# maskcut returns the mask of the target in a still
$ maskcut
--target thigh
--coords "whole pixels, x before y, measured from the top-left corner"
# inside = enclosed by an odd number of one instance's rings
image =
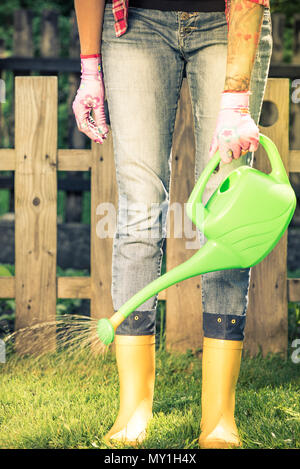
[[[208,154],[216,123],[220,105],[221,94],[224,88],[226,72],[227,54],[227,35],[228,31],[225,12],[213,12],[211,13],[199,14],[198,21],[195,22],[194,39],[190,39],[190,44],[191,52],[187,58],[187,78],[190,91],[194,121],[196,151],[195,160],[195,176],[198,177],[208,162]]]
[[[169,183],[171,146],[177,105],[183,74],[183,62],[178,53],[173,49],[160,32],[163,28],[163,16],[155,20],[155,15],[162,12],[155,12],[153,19],[148,10],[133,8],[129,10],[129,23],[128,32],[119,38],[115,37],[111,5],[105,8],[102,49],[104,78],[114,145],[117,179],[120,194],[129,194],[132,201],[160,203],[166,196]]]
[[[195,179],[197,179],[209,161],[209,149],[215,128],[219,109],[221,93],[224,88],[226,74],[227,52],[227,24],[224,12],[217,12],[215,18],[215,27],[208,28],[205,40],[200,41],[198,50],[191,55],[187,67],[187,74],[191,95],[195,128],[196,153],[195,158]],[[264,14],[260,40],[251,76],[250,89],[252,93],[250,97],[250,113],[254,120],[258,124],[268,75],[272,48],[271,22],[269,9],[265,9]],[[203,201],[205,204],[215,189],[230,171],[243,164],[252,164],[253,153],[248,153],[228,164],[220,163],[219,170],[212,175],[208,182],[203,195]],[[195,38],[195,47],[198,42]]]

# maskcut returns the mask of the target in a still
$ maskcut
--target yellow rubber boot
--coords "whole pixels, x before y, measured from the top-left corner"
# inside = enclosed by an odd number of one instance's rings
[[[119,413],[113,426],[104,438],[105,442],[110,445],[115,442],[119,442],[131,445],[135,445],[142,442],[146,435],[146,428],[148,423],[152,416],[152,410],[155,376],[155,335],[139,336],[128,336],[116,335],[115,339],[116,355],[119,376],[120,388],[120,400]]]
[[[202,405],[201,434],[199,440],[200,448],[207,449],[213,448],[218,449],[222,449],[240,447],[241,445],[234,417],[235,403],[235,390],[240,368],[243,343],[242,341],[238,341],[214,339],[204,337],[203,347],[202,370]]]

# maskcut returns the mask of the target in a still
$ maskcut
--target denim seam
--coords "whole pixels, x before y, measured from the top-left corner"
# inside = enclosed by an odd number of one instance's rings
[[[177,89],[177,93],[176,106],[174,114],[173,121],[171,125],[171,130],[170,135],[173,135],[175,126],[176,117],[180,95],[181,88],[183,80],[183,74],[184,66],[182,63],[180,72],[178,74],[179,77]],[[158,259],[157,266],[157,278],[161,273],[161,269],[163,254],[163,245],[165,241],[165,238],[162,238],[160,244],[160,255]],[[168,208],[164,222],[164,226],[162,226],[162,233],[165,231],[169,209],[169,205],[168,203]],[[168,179],[168,199],[169,197],[169,193],[171,176],[171,172],[169,170]],[[158,300],[158,296],[157,294],[155,304],[155,308],[157,308]]]
[[[181,69],[178,74],[179,78],[178,80],[177,93],[176,106],[173,118],[173,121],[171,125],[171,130],[170,135],[173,135],[174,131],[177,110],[179,101],[181,88],[183,80],[183,72],[184,66],[182,63],[181,68]],[[157,267],[156,274],[157,278],[158,278],[161,272],[161,268],[163,255],[163,243],[165,242],[165,238],[160,239],[160,253],[157,259]],[[168,179],[168,195],[169,193],[171,174],[169,170]],[[158,295],[157,293],[155,300],[155,305],[154,310],[156,310],[158,302]],[[167,213],[164,221],[164,225],[166,225],[168,211]],[[161,226],[162,231],[162,233],[165,228],[165,227]],[[116,166],[116,172],[117,170],[117,164]],[[115,238],[114,240],[114,246],[115,244]],[[169,211],[169,206],[168,209]]]
[[[178,74],[179,77],[177,89],[177,93],[176,106],[174,114],[173,120],[170,127],[171,130],[170,135],[173,135],[175,126],[176,117],[180,95],[181,88],[183,80],[183,76],[184,64],[181,64],[181,69]],[[165,241],[165,237],[161,237],[163,238],[160,241],[160,254],[157,260],[157,271],[156,273],[158,278],[161,273],[161,269],[163,254],[163,245]],[[162,234],[162,236],[165,231],[167,221],[167,217],[169,210],[169,195],[171,175],[171,171],[169,171],[167,185],[168,183],[168,208],[164,222],[164,226],[161,226]],[[155,304],[155,309],[157,308],[158,300],[158,294],[156,295]]]
[[[163,247],[165,239],[163,237],[160,242],[160,253],[157,260],[157,267],[156,276],[157,278],[160,276],[161,272],[162,261],[163,255]],[[156,310],[158,303],[158,294],[156,294],[154,308]]]
[[[173,120],[170,127],[171,130],[170,135],[173,135],[174,131],[175,124],[177,111],[180,95],[181,88],[183,79],[183,75],[184,65],[182,64],[178,74],[179,78],[177,87],[177,91],[176,106],[175,111],[173,116]],[[161,268],[163,255],[163,245],[165,241],[165,237],[163,237],[160,241],[160,254],[157,260],[157,271],[156,273],[158,278],[161,272]],[[169,205],[168,203],[168,208],[164,222],[164,226],[161,226],[162,231],[162,235],[164,233],[166,226],[167,221],[167,217],[169,210]],[[171,172],[169,170],[167,185],[168,183],[168,200],[169,198],[169,193],[171,176]],[[158,300],[158,295],[156,295],[155,308],[156,310],[157,306]]]

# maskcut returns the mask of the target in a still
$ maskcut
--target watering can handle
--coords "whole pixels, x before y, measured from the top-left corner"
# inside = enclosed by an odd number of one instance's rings
[[[187,202],[186,209],[188,215],[193,222],[197,226],[202,230],[202,222],[204,222],[207,210],[202,203],[202,196],[207,183],[213,172],[221,160],[219,151],[218,149],[212,158],[211,158],[201,174]],[[259,142],[265,150],[270,161],[272,170],[269,176],[279,183],[283,183],[285,184],[289,183],[289,179],[276,146],[270,138],[260,133],[259,136]],[[201,213],[198,212],[200,208]]]

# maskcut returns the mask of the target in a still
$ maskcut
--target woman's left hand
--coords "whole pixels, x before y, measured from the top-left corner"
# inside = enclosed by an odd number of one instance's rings
[[[259,129],[250,115],[249,108],[249,101],[250,92],[222,92],[221,105],[214,134],[209,152],[210,159],[216,152],[219,148],[221,160],[225,163],[230,163],[233,159],[238,159],[241,155],[251,151],[256,151],[259,144]]]

